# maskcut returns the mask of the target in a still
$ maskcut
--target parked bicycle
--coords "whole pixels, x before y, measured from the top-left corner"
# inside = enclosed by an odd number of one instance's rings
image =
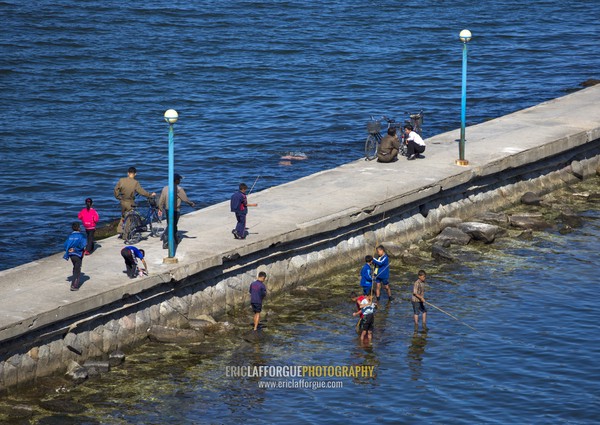
[[[164,231],[164,227],[163,222],[160,216],[156,198],[151,196],[148,200],[148,208],[142,215],[137,209],[137,205],[134,205],[132,210],[125,215],[123,225],[123,232],[122,236],[125,244],[134,244],[140,241],[142,237],[142,232],[150,231],[150,237],[159,237]]]
[[[377,154],[382,138],[381,130],[382,126],[381,120],[387,121],[387,129],[391,128],[395,128],[398,133],[399,130],[400,146],[399,155],[406,156],[407,151],[406,136],[402,130],[405,125],[410,124],[413,126],[413,130],[422,136],[423,111],[421,110],[419,113],[408,114],[408,119],[405,120],[404,124],[396,122],[395,120],[384,116],[378,119],[371,116],[371,120],[367,122],[367,129],[368,135],[365,144],[365,160],[372,160],[377,158]]]

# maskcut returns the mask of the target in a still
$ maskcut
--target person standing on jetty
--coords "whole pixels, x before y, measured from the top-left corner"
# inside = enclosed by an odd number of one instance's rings
[[[236,228],[231,231],[235,239],[245,239],[247,235],[246,226],[246,220],[248,207],[255,207],[259,205],[256,203],[252,204],[248,204],[246,194],[248,187],[244,182],[239,185],[239,190],[232,195],[230,203],[231,212],[234,212],[236,217],[237,223]]]
[[[266,287],[264,283],[267,277],[266,272],[259,272],[257,280],[251,284],[249,289],[251,306],[254,314],[253,321],[254,329],[252,330],[257,331],[260,320],[260,314],[262,310],[262,303],[264,298],[266,297],[267,291]]]
[[[123,219],[126,213],[132,209],[135,204],[135,197],[136,193],[148,198],[156,196],[156,193],[150,193],[143,189],[139,182],[135,179],[137,172],[136,167],[130,167],[128,170],[128,176],[119,179],[114,189],[114,197],[120,201],[122,212],[122,216],[117,229],[118,234],[122,234]]]
[[[396,129],[393,127],[389,127],[387,130],[387,135],[382,139],[378,149],[377,156],[377,162],[383,163],[387,163],[394,162],[398,160],[398,155],[400,146],[400,142],[396,134]]]
[[[71,227],[73,232],[69,236],[65,242],[64,246],[65,252],[63,258],[68,261],[70,259],[73,265],[73,270],[70,289],[71,291],[75,291],[79,290],[82,261],[87,242],[85,236],[80,231],[80,225],[78,222],[74,222]]]
[[[373,263],[376,267],[374,273],[375,280],[376,284],[376,298],[378,302],[380,299],[381,286],[383,285],[387,293],[389,301],[391,301],[394,299],[391,295],[391,290],[389,286],[390,267],[389,258],[383,246],[379,245],[376,249],[377,254],[379,258],[373,258]]]
[[[427,309],[425,305],[424,290],[424,286],[426,278],[426,272],[423,270],[418,270],[418,279],[414,282],[411,300],[413,309],[414,324],[414,328],[415,332],[418,332],[419,324],[419,314],[422,313],[422,325],[423,331],[427,331]]]
[[[137,277],[140,271],[138,268],[138,259],[142,261],[144,267],[143,274],[148,275],[149,271],[145,259],[145,252],[143,249],[139,249],[134,246],[126,246],[121,250],[121,254],[125,261],[126,271],[129,278],[133,278]]]
[[[84,255],[89,255],[93,252],[94,248],[94,236],[96,225],[99,220],[99,215],[93,207],[92,209],[93,202],[92,198],[87,198],[85,201],[86,207],[79,212],[78,217],[81,220],[86,231],[87,243],[84,253]]]
[[[178,186],[183,178],[180,174],[174,173],[174,182],[176,186],[176,202],[174,214],[174,233],[173,233],[176,245],[180,242],[180,238],[178,236],[178,223],[180,215],[181,205],[182,201],[194,208],[195,203],[189,200],[185,191],[182,187]],[[169,187],[167,184],[162,190],[158,204],[159,211],[164,212],[167,220],[167,226],[169,225],[168,220],[169,191]],[[168,226],[161,237],[163,244],[163,249],[168,249]]]
[[[360,273],[361,277],[360,286],[362,287],[364,295],[370,295],[372,292],[372,287],[373,281],[372,270],[373,258],[370,254],[365,257],[365,263],[362,268]]]
[[[413,160],[419,157],[425,151],[426,145],[424,141],[419,134],[413,131],[413,126],[409,124],[404,126],[404,131],[406,136],[407,152],[407,160]]]

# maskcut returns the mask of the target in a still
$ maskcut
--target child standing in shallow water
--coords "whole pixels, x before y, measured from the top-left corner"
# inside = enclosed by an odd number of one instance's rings
[[[86,207],[79,212],[78,217],[81,220],[86,231],[87,240],[87,244],[83,255],[90,255],[94,248],[94,235],[97,224],[99,220],[99,215],[93,207],[92,209],[93,202],[92,198],[85,199]]]

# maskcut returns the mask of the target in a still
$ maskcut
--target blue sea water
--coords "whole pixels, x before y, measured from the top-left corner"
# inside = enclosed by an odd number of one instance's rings
[[[467,27],[474,33],[469,48],[468,124],[478,123],[567,93],[586,79],[599,76],[597,4],[592,0],[567,2],[498,0],[489,2],[407,1],[191,1],[144,2],[32,0],[0,2],[3,35],[0,39],[0,114],[5,120],[0,129],[1,187],[0,270],[57,252],[85,198],[91,195],[103,221],[118,217],[119,207],[112,195],[113,186],[131,164],[137,166],[139,179],[147,190],[159,190],[167,181],[167,127],[161,117],[166,109],[175,108],[181,116],[175,127],[176,167],[190,196],[203,206],[227,199],[240,181],[253,182],[259,174],[256,191],[359,158],[362,152],[366,121],[371,114],[386,114],[402,120],[404,112],[424,109],[426,137],[460,126],[461,48],[457,33]],[[305,152],[309,160],[280,166],[279,157],[290,151]]]
[[[360,158],[368,116],[381,113],[403,119],[405,111],[425,110],[425,137],[458,127],[460,115],[461,29],[470,28],[467,120],[470,125],[564,95],[589,78],[598,78],[600,64],[597,2],[589,0],[563,2],[500,0],[486,2],[414,1],[192,1],[144,2],[31,0],[0,2],[2,33],[0,40],[0,155],[2,174],[0,189],[0,270],[57,252],[85,198],[92,196],[103,220],[119,216],[119,206],[112,196],[113,186],[131,164],[137,166],[143,187],[158,191],[167,181],[167,127],[161,115],[171,107],[181,114],[175,129],[177,171],[186,177],[183,184],[191,198],[204,205],[225,200],[240,181],[257,182],[256,191]],[[507,255],[487,258],[474,268],[458,266],[431,278],[430,298],[480,331],[474,332],[438,312],[431,312],[429,334],[412,336],[408,306],[398,302],[379,312],[374,350],[359,348],[348,331],[348,304],[337,299],[321,314],[292,311],[265,346],[242,346],[210,359],[178,358],[166,368],[160,354],[136,361],[147,353],[131,355],[127,367],[72,393],[73,405],[84,405],[91,417],[103,417],[103,423],[334,423],[371,420],[381,423],[594,423],[599,409],[597,325],[595,311],[598,239],[597,212],[592,212],[584,229],[564,238],[552,237],[510,248]],[[379,378],[370,382],[345,380],[343,390],[260,390],[255,382],[225,380],[223,367],[236,364],[375,364]],[[306,153],[308,160],[280,166],[280,157],[291,151]],[[405,285],[415,276],[398,276]],[[55,420],[71,423],[68,414]]]

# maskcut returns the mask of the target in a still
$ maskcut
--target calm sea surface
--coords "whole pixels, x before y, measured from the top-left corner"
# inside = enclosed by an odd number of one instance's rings
[[[474,35],[469,47],[468,123],[473,124],[562,95],[598,73],[600,66],[597,2],[591,0],[566,2],[497,0],[488,2],[408,1],[202,1],[137,1],[0,1],[2,33],[0,40],[0,114],[5,120],[0,129],[0,156],[3,170],[0,188],[1,241],[0,270],[57,252],[86,197],[91,196],[103,220],[119,216],[119,207],[112,195],[113,186],[131,164],[137,166],[143,187],[157,192],[167,181],[167,127],[161,117],[166,109],[175,108],[181,115],[176,127],[176,163],[189,195],[203,206],[227,199],[240,181],[252,182],[259,175],[256,191],[360,158],[365,136],[365,122],[371,114],[386,114],[401,119],[406,111],[426,110],[425,134],[429,136],[460,126],[461,44],[456,37],[461,29],[469,28]],[[280,156],[289,152],[304,152],[310,159],[287,166],[278,165]]]
[[[193,2],[38,1],[0,2],[0,91],[2,183],[0,187],[0,270],[59,251],[69,227],[87,196],[93,197],[103,220],[119,216],[119,206],[112,196],[113,186],[131,164],[137,166],[143,187],[157,191],[167,182],[167,127],[161,116],[170,107],[181,113],[176,128],[176,163],[190,197],[204,205],[225,200],[241,180],[251,183],[259,175],[256,191],[360,158],[365,135],[364,122],[372,113],[401,117],[405,111],[426,110],[425,136],[459,127],[461,45],[456,36],[463,27],[474,32],[469,47],[468,123],[473,124],[566,94],[588,78],[597,78],[600,66],[597,1],[516,1],[464,2],[432,1],[215,1]],[[470,264],[430,268],[428,298],[480,332],[431,309],[429,333],[413,335],[407,294],[415,271],[392,268],[398,300],[378,311],[374,347],[365,350],[356,343],[346,293],[356,279],[356,270],[325,278],[316,297],[281,296],[265,306],[272,314],[263,344],[249,344],[242,340],[245,316],[231,318],[237,327],[233,335],[213,339],[208,354],[190,353],[190,347],[147,345],[129,355],[126,365],[62,394],[49,383],[0,399],[1,413],[20,405],[32,406],[34,423],[176,424],[201,423],[469,423],[594,423],[600,410],[600,347],[597,322],[599,214],[598,207],[586,212],[585,226],[566,236],[551,232],[528,242],[498,241]],[[375,365],[376,379],[343,378],[339,389],[261,389],[256,379],[230,379],[224,375],[230,365]],[[310,159],[287,166],[279,165],[280,155],[303,151]]]

